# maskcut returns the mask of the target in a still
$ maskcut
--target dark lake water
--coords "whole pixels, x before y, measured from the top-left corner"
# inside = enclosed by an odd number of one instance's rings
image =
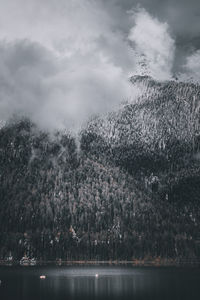
[[[0,289],[0,300],[7,300],[13,299],[18,300],[53,300],[57,299],[62,300],[79,299],[83,300],[98,299],[120,299],[124,300],[129,299],[135,299],[171,300],[175,299],[186,300],[200,299],[200,269],[184,268],[146,268],[102,266],[83,266],[39,267],[0,267],[0,278],[1,282]],[[45,275],[47,279],[40,279],[40,275]]]

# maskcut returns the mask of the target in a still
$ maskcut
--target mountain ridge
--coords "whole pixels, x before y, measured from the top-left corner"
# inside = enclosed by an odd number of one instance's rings
[[[0,258],[4,260],[10,251],[17,260],[26,252],[29,256],[39,259],[55,259],[59,258],[71,260],[86,259],[108,260],[113,259],[130,259],[147,257],[188,258],[199,258],[199,242],[200,216],[199,206],[200,178],[199,144],[200,133],[199,129],[200,89],[199,85],[175,82],[155,82],[151,78],[133,77],[131,83],[146,85],[140,98],[136,103],[124,103],[119,110],[109,113],[103,117],[94,117],[80,133],[80,145],[78,149],[74,136],[57,132],[53,139],[49,133],[42,131],[27,119],[2,126],[0,130],[0,229]]]

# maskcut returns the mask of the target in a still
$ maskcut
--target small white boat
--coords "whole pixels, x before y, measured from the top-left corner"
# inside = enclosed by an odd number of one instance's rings
[[[29,256],[28,258],[26,254],[20,261],[20,265],[23,266],[35,266],[36,265],[36,261],[35,258],[30,259]]]
[[[41,279],[46,279],[46,276],[45,275],[41,275],[40,278]]]

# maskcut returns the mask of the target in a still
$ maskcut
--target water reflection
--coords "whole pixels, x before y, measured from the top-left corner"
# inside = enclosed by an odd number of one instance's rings
[[[76,267],[40,267],[26,268],[20,267],[10,268],[0,267],[0,278],[3,282],[0,286],[0,299],[5,300],[15,299],[16,300],[32,300],[38,299],[47,300],[88,299],[86,300],[95,299],[141,299],[165,300],[182,299],[199,299],[200,287],[199,289],[200,269],[150,268],[114,267]],[[45,275],[46,279],[40,279],[41,274]]]

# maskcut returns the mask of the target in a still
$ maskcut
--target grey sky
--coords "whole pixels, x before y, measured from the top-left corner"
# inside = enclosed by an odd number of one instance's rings
[[[166,21],[170,26],[171,29],[176,36],[182,37],[186,40],[187,38],[189,43],[193,37],[199,37],[200,33],[200,1],[196,0],[136,0],[114,0],[114,2],[121,7],[123,11],[129,10],[133,7],[138,4],[146,9],[149,13],[158,18],[162,21]]]
[[[0,0],[0,120],[7,120],[14,114],[25,115],[44,127],[58,128],[80,126],[91,114],[110,110],[122,100],[133,98],[138,92],[132,88],[128,82],[128,77],[138,73],[138,56],[144,53],[149,63],[150,74],[156,79],[163,80],[172,78],[174,72],[181,72],[198,80],[200,79],[200,24],[200,1],[190,0],[93,0]]]

